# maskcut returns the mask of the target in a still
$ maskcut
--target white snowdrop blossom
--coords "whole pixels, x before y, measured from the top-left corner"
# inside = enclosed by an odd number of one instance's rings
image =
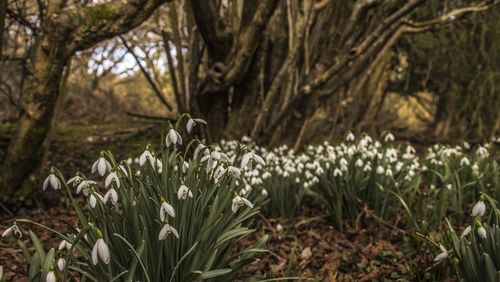
[[[460,165],[463,166],[469,166],[470,164],[470,162],[467,157],[463,157],[460,162]]]
[[[253,204],[247,199],[240,196],[235,196],[232,201],[232,205],[231,210],[232,208],[233,213],[236,213],[239,207],[245,205],[250,208],[253,208]]]
[[[227,170],[228,174],[232,175],[237,178],[240,178],[241,174],[241,170],[238,168],[233,166],[229,166]]]
[[[179,133],[172,128],[168,131],[165,141],[167,147],[170,147],[173,143],[173,145],[177,144],[182,145],[182,138]]]
[[[179,235],[176,229],[168,224],[165,224],[159,233],[158,240],[161,241],[165,239],[166,239],[169,234],[173,234],[177,239],[179,239]]]
[[[376,169],[376,173],[379,174],[384,174],[385,170],[382,166],[378,166]]]
[[[487,237],[487,233],[484,227],[481,225],[477,230],[478,234],[481,238],[486,239]]]
[[[190,189],[185,185],[181,185],[177,193],[178,198],[179,200],[181,199],[185,200],[187,197],[192,198],[193,196],[193,195]]]
[[[22,233],[19,228],[15,223],[14,225],[13,225],[7,229],[2,233],[2,238],[8,237],[14,235],[19,237],[17,238],[21,238],[22,237]]]
[[[88,188],[92,186],[93,185],[97,185],[97,183],[95,181],[91,180],[84,180],[77,186],[76,193],[77,194],[79,194],[82,190],[83,189],[85,195],[86,195],[87,197],[88,193],[85,188]]]
[[[355,140],[355,137],[353,133],[351,132],[350,131],[346,137],[346,141],[351,142]]]
[[[334,177],[340,176],[344,176],[343,175],[342,171],[337,168],[336,168],[333,173]]]
[[[483,216],[485,214],[486,208],[485,204],[484,202],[480,200],[473,206],[472,212],[472,216]]]
[[[57,281],[55,273],[53,270],[51,270],[47,273],[46,278],[46,282],[55,282]]]
[[[187,123],[186,125],[186,129],[188,133],[192,133],[191,132],[194,126],[198,124],[202,124],[207,125],[207,122],[205,120],[198,118],[190,118]]]
[[[105,159],[104,157],[104,153],[101,153],[101,157],[98,159],[93,163],[91,173],[95,173],[97,171],[100,176],[104,176],[105,175],[107,171],[111,171],[112,166],[111,166],[110,162]]]
[[[166,217],[166,215],[170,215],[171,217],[175,217],[175,211],[172,205],[171,205],[164,201],[161,205],[160,208],[160,219],[163,223],[165,221]]]
[[[485,147],[481,146],[479,146],[476,152],[478,154],[476,155],[483,156],[487,156],[489,154],[487,149]]]
[[[470,234],[472,230],[472,228],[470,225],[466,227],[463,231],[461,235],[461,237],[464,237]]]
[[[121,187],[120,186],[120,181],[116,172],[112,172],[110,173],[109,173],[105,180],[105,188],[108,188],[112,182],[113,181],[114,181],[117,188]]]
[[[58,247],[58,251],[61,251],[65,249],[69,251],[70,251],[70,250],[72,246],[73,245],[65,240],[62,240],[59,245]]]
[[[393,134],[389,132],[384,138],[384,141],[387,142],[391,142],[395,140],[394,136]]]
[[[441,253],[437,255],[434,259],[435,262],[439,262],[442,261],[448,257],[448,252],[444,246],[440,245],[439,247],[441,251]]]
[[[52,172],[51,172],[48,177],[44,180],[43,187],[44,192],[49,185],[55,190],[58,190],[62,188],[61,183],[58,177]]]
[[[147,149],[140,155],[139,160],[139,165],[142,166],[147,162],[145,161],[149,161],[152,167],[154,167],[155,161],[155,157],[153,157],[153,156],[149,150],[149,146],[147,146]]]
[[[68,180],[67,182],[68,186],[70,183],[74,187],[81,183],[84,179],[84,178],[80,177],[82,176],[77,175],[73,177]]]
[[[102,238],[98,238],[92,250],[92,264],[97,265],[99,257],[104,264],[108,264],[110,260],[110,255],[108,246]]]
[[[247,152],[249,153],[244,154],[241,160],[240,168],[243,169],[247,167],[250,167],[248,168],[252,169],[252,162],[250,161],[254,161],[259,164],[263,166],[267,165],[266,164],[263,158],[260,156],[252,152]]]
[[[66,260],[63,258],[59,258],[57,261],[57,267],[61,272],[64,271],[66,264]]]
[[[199,143],[201,144],[198,144],[193,154],[193,159],[197,159],[199,154],[201,153],[199,152],[203,152],[205,156],[206,155],[210,154],[209,153],[207,147],[208,146],[204,146],[206,145]]]
[[[111,202],[114,206],[118,201],[118,195],[115,189],[113,188],[111,188],[105,195],[103,201],[106,204],[111,198]]]
[[[95,192],[91,194],[88,200],[89,203],[92,208],[96,208],[95,207],[97,204],[97,198],[100,198],[98,199],[102,202],[104,202],[104,198],[99,194],[96,192]],[[96,199],[96,195],[97,197]]]

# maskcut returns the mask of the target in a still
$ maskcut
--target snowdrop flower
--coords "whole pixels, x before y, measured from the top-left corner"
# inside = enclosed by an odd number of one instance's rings
[[[351,142],[355,140],[355,137],[353,133],[352,132],[348,132],[350,133],[346,136],[346,141]]]
[[[111,199],[111,202],[114,206],[118,201],[118,195],[115,189],[113,188],[112,188],[105,194],[103,202],[106,204],[108,201],[109,200]]]
[[[190,133],[191,133],[193,127],[198,124],[202,124],[207,125],[207,122],[202,119],[196,118],[190,118],[187,123],[186,128],[189,134]]]
[[[104,154],[102,151],[101,154],[100,158],[93,163],[91,173],[95,173],[97,171],[100,176],[104,176],[106,172],[107,171],[111,171],[111,163],[104,158]]]
[[[98,238],[92,250],[92,263],[96,266],[98,262],[98,258],[100,258],[103,263],[108,264],[110,260],[110,255],[108,246],[102,238]]]
[[[206,145],[199,143],[201,144],[198,144],[195,150],[193,155],[193,159],[197,159],[199,154],[199,153],[203,151],[204,155],[208,155],[209,153],[207,147],[208,146],[204,146]]]
[[[146,150],[140,155],[139,160],[139,165],[142,166],[149,160],[150,164],[154,167],[154,161],[155,159],[149,150],[149,146],[150,145],[146,146]]]
[[[169,234],[173,234],[175,237],[179,239],[179,235],[176,229],[168,224],[165,224],[161,230],[160,231],[158,239],[161,241],[165,239],[166,239]]]
[[[185,185],[181,185],[177,193],[178,198],[179,200],[181,199],[185,200],[188,196],[191,198],[193,197],[193,195],[190,189]]]
[[[81,182],[85,179],[82,177],[77,173],[77,175],[69,179],[67,182],[68,186],[70,184],[72,184],[73,187],[77,186]]]
[[[248,200],[245,198],[239,196],[235,196],[232,201],[232,205],[231,210],[232,208],[233,213],[236,213],[239,207],[240,207],[244,205],[248,206],[249,208],[253,208],[253,204]]]
[[[445,250],[444,246],[440,245],[439,247],[442,252],[435,257],[434,260],[435,262],[439,262],[442,261],[448,257],[448,253],[446,249]]]
[[[368,164],[366,164],[363,169],[364,172],[367,172],[372,170],[371,166]]]
[[[389,176],[389,177],[393,175],[392,170],[391,169],[387,169],[385,174],[387,175],[385,176]]]
[[[481,238],[485,239],[487,238],[487,234],[485,228],[481,225],[477,230],[478,234]]]
[[[119,165],[118,167],[120,171],[121,170],[126,177],[128,177],[128,172],[127,168],[123,165]]]
[[[101,201],[102,203],[104,200],[104,199],[101,195],[96,192],[95,193],[95,194],[93,193],[90,195],[89,200],[88,200],[91,207],[94,208],[95,208],[96,204],[97,204],[97,198]],[[97,196],[97,197],[96,199],[96,194]]]
[[[470,225],[466,227],[463,231],[461,235],[461,238],[466,236],[470,234],[472,229]]]
[[[65,249],[69,251],[71,248],[72,246],[73,245],[65,240],[62,240],[58,247],[58,251],[61,251]]]
[[[470,164],[470,163],[467,157],[463,157],[460,162],[460,165],[463,166],[469,166]]]
[[[55,282],[57,281],[55,273],[53,270],[50,270],[47,274],[46,278],[46,282]]]
[[[345,158],[341,158],[339,163],[340,163],[341,166],[347,166],[348,164],[347,160]]]
[[[362,167],[364,164],[362,160],[360,159],[359,159],[355,162],[355,166],[358,167]]]
[[[49,175],[45,180],[43,184],[43,190],[45,191],[49,184],[54,190],[58,190],[61,189],[61,184],[59,179],[54,173],[54,169],[51,169],[51,173]]]
[[[2,233],[2,238],[3,238],[14,235],[19,237],[20,239],[22,236],[22,234],[19,228],[15,223],[14,225],[13,225],[7,229]]]
[[[474,206],[472,210],[472,216],[483,216],[485,214],[486,208],[485,203],[481,200],[474,205]]]
[[[376,170],[376,173],[379,174],[384,174],[385,170],[382,166],[379,165]]]
[[[236,178],[240,178],[241,174],[241,170],[238,168],[233,166],[229,166],[227,170],[228,174],[235,176]]]
[[[84,180],[80,182],[80,183],[77,187],[76,194],[79,194],[84,188],[84,193],[86,197],[88,194],[88,190],[87,192],[85,188],[88,188],[92,186],[93,185],[97,185],[97,183],[95,181],[91,180]]]
[[[177,144],[182,145],[182,139],[179,133],[172,128],[168,131],[165,141],[166,143],[167,148],[168,147],[173,144],[173,145]]]
[[[488,151],[485,147],[481,146],[479,146],[479,148],[478,148],[476,153],[478,153],[476,154],[482,156],[486,156],[488,155]]]
[[[115,183],[117,188],[121,187],[120,186],[120,181],[116,173],[117,172],[112,172],[110,173],[109,173],[105,180],[105,188],[108,188],[109,186],[112,182],[113,180]]]
[[[162,222],[164,222],[167,214],[171,216],[171,217],[175,217],[175,211],[172,205],[168,204],[167,202],[163,201],[160,208],[160,218]]]
[[[334,177],[341,176],[343,176],[342,171],[337,168],[334,170],[333,176],[334,174]]]
[[[64,258],[59,258],[57,261],[57,267],[61,272],[64,271],[66,264],[66,262]]]
[[[267,195],[268,197],[268,191],[266,189],[262,189],[261,192],[262,195],[266,197]]]
[[[389,132],[385,137],[384,140],[386,142],[391,142],[395,140],[394,136],[393,134]]]
[[[240,168],[243,169],[249,166],[251,170],[252,169],[252,165],[251,161],[254,161],[263,166],[267,165],[266,164],[263,158],[256,154],[252,152],[247,152],[249,153],[244,154],[241,160]]]
[[[130,157],[126,160],[127,164],[132,165],[133,163],[133,159]]]

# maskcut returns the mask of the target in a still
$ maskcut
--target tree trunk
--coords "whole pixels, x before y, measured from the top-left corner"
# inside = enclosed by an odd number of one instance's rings
[[[27,86],[21,103],[22,109],[21,116],[7,150],[0,176],[0,190],[3,195],[15,195],[16,200],[22,199],[27,195],[30,181],[33,181],[30,174],[36,174],[43,158],[49,141],[47,136],[51,129],[55,106],[60,90],[60,83],[64,68],[68,60],[68,56],[63,48],[64,45],[46,35],[36,49],[32,67],[32,76],[28,77]]]

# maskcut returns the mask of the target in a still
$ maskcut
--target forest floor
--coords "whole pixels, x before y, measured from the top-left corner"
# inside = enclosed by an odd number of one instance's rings
[[[326,218],[319,216],[322,212],[310,204],[306,204],[300,216],[288,219],[268,218],[264,209],[252,224],[256,231],[235,248],[239,248],[250,245],[264,235],[269,235],[267,246],[269,252],[261,254],[259,262],[247,268],[245,272],[251,274],[264,274],[268,277],[294,277],[289,280],[308,278],[319,281],[381,281],[385,279],[403,281],[422,279],[425,275],[424,271],[415,272],[415,269],[426,269],[432,265],[432,258],[429,254],[416,252],[410,235],[397,227],[398,218],[394,217],[394,222],[382,222],[367,212],[358,227],[347,227],[341,232],[328,222]],[[125,129],[121,125],[105,126],[69,126],[59,127],[55,132],[45,166],[55,165],[67,176],[74,175],[75,171],[90,172],[90,164],[99,154],[99,150],[111,150],[118,160],[140,153],[148,143],[156,144],[160,137],[159,130],[151,130],[150,126],[138,124],[133,125],[127,124]],[[23,208],[14,214],[0,213],[0,231],[10,226],[15,218],[29,218],[60,231],[65,231],[65,222],[75,222],[75,215],[67,200],[41,193],[41,187],[35,194],[36,202],[31,203],[32,207]],[[4,268],[7,281],[27,281],[25,262],[19,247],[14,240],[0,240],[0,263]],[[41,228],[33,228],[46,248],[57,248],[59,240]],[[23,239],[28,244],[30,234],[24,234]]]

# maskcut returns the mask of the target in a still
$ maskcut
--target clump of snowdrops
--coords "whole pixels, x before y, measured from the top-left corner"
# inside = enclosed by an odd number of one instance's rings
[[[410,217],[414,218],[421,231],[437,228],[445,216],[450,216],[454,224],[462,225],[467,218],[463,212],[467,205],[476,200],[480,193],[486,193],[498,200],[500,196],[498,189],[500,185],[500,172],[497,161],[498,153],[493,142],[472,149],[466,142],[464,146],[434,145],[428,149],[424,158],[421,162],[423,183],[423,187],[419,191],[418,202],[412,205],[412,213]]]
[[[499,281],[500,277],[500,212],[496,204],[496,201],[486,194],[481,195],[469,214],[469,224],[465,227],[461,233],[457,234],[449,221],[447,221],[447,228],[441,232],[443,239],[442,244],[439,244],[439,251],[434,259],[435,267],[442,266],[448,266],[460,279],[460,281]]]
[[[78,216],[76,224],[68,224],[68,233],[62,233],[27,219],[17,219],[13,226],[3,233],[3,237],[21,235],[20,229],[29,224],[33,224],[44,227],[62,240],[57,250],[51,249],[47,252],[36,235],[30,231],[31,240],[36,252],[30,253],[27,247],[19,241],[29,265],[29,281],[65,281],[70,276],[78,276],[81,281],[185,281],[202,280],[231,281],[241,277],[241,269],[255,261],[255,254],[264,251],[266,236],[248,248],[235,252],[233,246],[240,240],[254,231],[246,227],[250,219],[258,213],[258,208],[249,200],[239,194],[241,185],[239,181],[241,170],[256,163],[265,164],[259,156],[245,147],[239,147],[231,159],[225,154],[194,139],[187,144],[179,132],[181,124],[187,117],[187,132],[191,131],[193,127],[206,124],[203,120],[191,118],[184,114],[175,125],[169,125],[162,146],[157,150],[148,145],[138,159],[137,170],[126,161],[118,163],[110,152],[102,152],[91,167],[91,173],[97,177],[92,180],[80,172],[67,181],[58,169],[52,168],[42,186],[47,193],[67,193]],[[88,207],[82,207],[75,197],[85,197]]]

